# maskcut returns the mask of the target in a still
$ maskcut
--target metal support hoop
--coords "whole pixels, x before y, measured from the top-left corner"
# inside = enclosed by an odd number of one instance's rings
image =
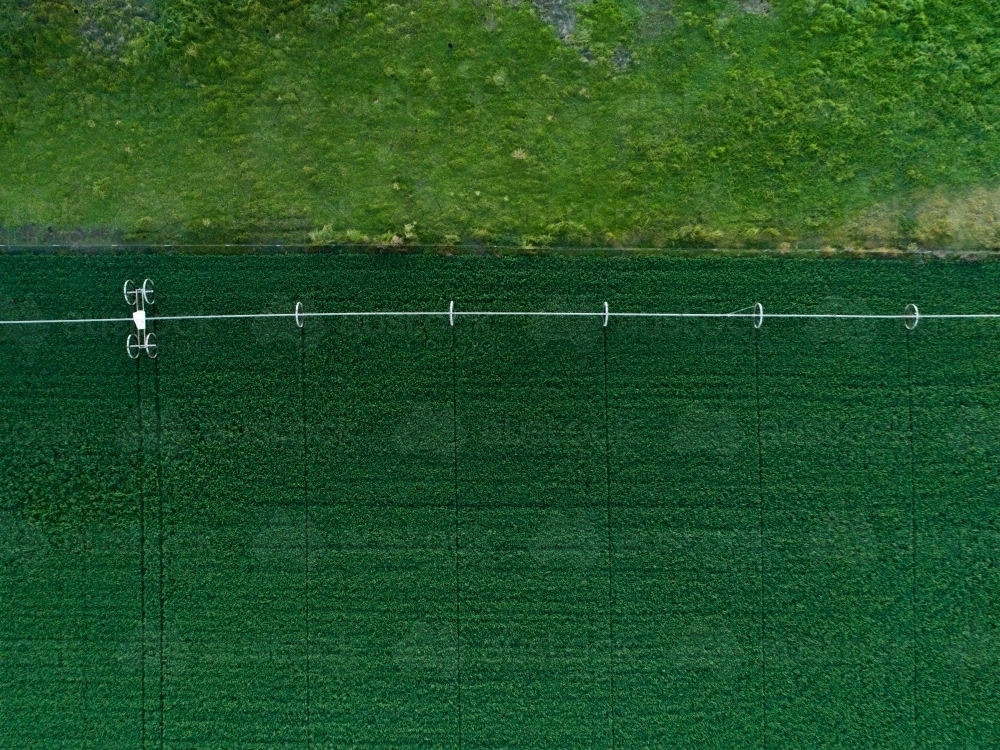
[[[911,330],[915,329],[919,322],[920,318],[920,314],[917,305],[911,303],[906,306],[904,311],[905,319],[905,326],[907,330]]]
[[[154,360],[157,356],[157,346],[156,335],[153,333],[149,333],[140,341],[138,334],[128,334],[126,341],[126,349],[128,356],[132,359],[137,359],[141,351],[145,351],[148,356]]]
[[[761,303],[758,302],[754,304],[752,316],[753,324],[755,329],[760,329],[762,325],[764,317],[764,311]]]
[[[137,291],[134,283],[130,278],[124,282],[123,291],[127,304],[135,307],[136,301]]]
[[[139,355],[140,345],[139,347],[138,338],[136,334],[128,334],[126,342],[126,349],[128,356],[132,359],[137,359]]]
[[[603,326],[605,329],[608,325],[609,317],[609,306],[606,300],[603,307]]]
[[[452,327],[454,326],[455,304],[453,300],[450,302],[449,315],[449,322]]]
[[[297,327],[302,328],[304,324],[304,319],[303,317],[304,309],[303,305],[300,301],[296,303],[295,308],[294,315],[295,319],[295,323]]]
[[[144,280],[141,290],[143,300],[145,305],[152,305],[154,301],[154,294],[153,281],[148,278]]]

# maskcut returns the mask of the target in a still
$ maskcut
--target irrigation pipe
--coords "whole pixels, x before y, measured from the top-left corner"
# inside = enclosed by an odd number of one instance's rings
[[[147,321],[220,320],[231,319],[300,318],[345,317],[408,317],[412,316],[433,317],[577,317],[606,318],[743,318],[804,319],[904,320],[909,319],[912,315],[902,314],[791,313],[667,313],[624,312],[516,311],[445,311],[362,311],[278,313],[220,314],[163,316],[146,316]],[[27,325],[109,323],[132,322],[132,317],[114,318],[45,319],[29,320],[0,320],[0,325]],[[1000,319],[1000,313],[944,313],[930,314],[921,312],[918,319]]]

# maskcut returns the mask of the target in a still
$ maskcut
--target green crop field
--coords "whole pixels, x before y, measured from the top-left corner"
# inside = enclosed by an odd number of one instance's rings
[[[1000,322],[924,319],[909,333],[901,320],[776,319],[660,319],[484,318],[309,318],[301,330],[289,319],[155,321],[159,358],[129,360],[124,345],[130,322],[0,328],[0,746],[15,748],[455,747],[746,748],[986,748],[1000,745],[1000,503]],[[0,256],[0,319],[128,316],[120,290],[124,278],[155,279],[157,316],[260,312],[385,310],[523,310],[612,311],[731,311],[761,301],[769,312],[899,313],[912,301],[926,314],[999,311],[1000,265],[951,261],[549,257],[301,254],[264,256]]]
[[[1000,248],[1000,95],[1000,3],[984,0],[399,0],[0,0],[0,242],[12,244],[268,242],[469,246],[905,247]]]

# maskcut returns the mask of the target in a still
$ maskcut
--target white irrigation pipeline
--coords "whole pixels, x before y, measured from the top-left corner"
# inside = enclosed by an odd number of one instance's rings
[[[729,318],[832,319],[911,320],[913,315],[901,314],[845,314],[823,313],[767,313],[759,314],[751,312],[727,313],[690,313],[594,312],[542,311],[454,311],[388,312],[366,312],[298,313],[301,318],[316,317],[414,316],[463,317],[487,317],[492,316],[525,317],[537,316],[550,317],[638,318]],[[919,319],[1000,319],[1000,313],[944,314],[933,314],[919,313]],[[254,315],[150,317],[149,320],[174,320],[237,317],[295,317],[294,313]]]
[[[162,316],[148,316],[147,321],[219,320],[236,319],[352,317],[475,317],[581,317],[604,318],[728,318],[820,319],[883,320],[912,320],[914,316],[905,314],[782,313],[764,313],[744,312],[722,313],[660,313],[595,311],[591,312],[547,311],[471,311],[451,310],[447,311],[373,311],[225,314]],[[134,320],[130,317],[113,318],[48,319],[28,320],[0,320],[0,325],[84,324],[91,323],[129,323]],[[919,313],[919,320],[936,319],[1000,319],[1000,313],[937,314]]]
[[[51,319],[29,320],[0,320],[0,325],[14,325],[47,324],[101,323],[124,322],[133,322],[130,316],[125,318],[80,319]]]

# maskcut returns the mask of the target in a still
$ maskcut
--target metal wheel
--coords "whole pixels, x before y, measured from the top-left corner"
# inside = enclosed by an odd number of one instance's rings
[[[757,329],[761,328],[764,317],[763,305],[759,302],[754,304],[753,309],[753,317],[752,317],[754,328]]]
[[[154,301],[154,294],[153,281],[148,278],[144,280],[141,290],[143,299],[146,305],[152,305]]]
[[[127,303],[131,306],[135,306],[137,293],[136,287],[133,281],[131,279],[124,281],[123,292]]]
[[[294,314],[297,327],[302,328],[304,324],[304,320],[303,316],[304,310],[303,304],[301,302],[297,302],[295,306],[295,310]]]
[[[905,318],[904,319],[906,330],[913,330],[918,325],[920,317],[918,306],[912,303],[907,305],[904,311]]]
[[[132,359],[137,359],[141,348],[136,334],[128,334],[126,344],[126,349],[128,356]]]
[[[151,359],[155,359],[157,355],[157,350],[156,335],[153,333],[148,333],[145,338],[144,347],[147,354]]]

